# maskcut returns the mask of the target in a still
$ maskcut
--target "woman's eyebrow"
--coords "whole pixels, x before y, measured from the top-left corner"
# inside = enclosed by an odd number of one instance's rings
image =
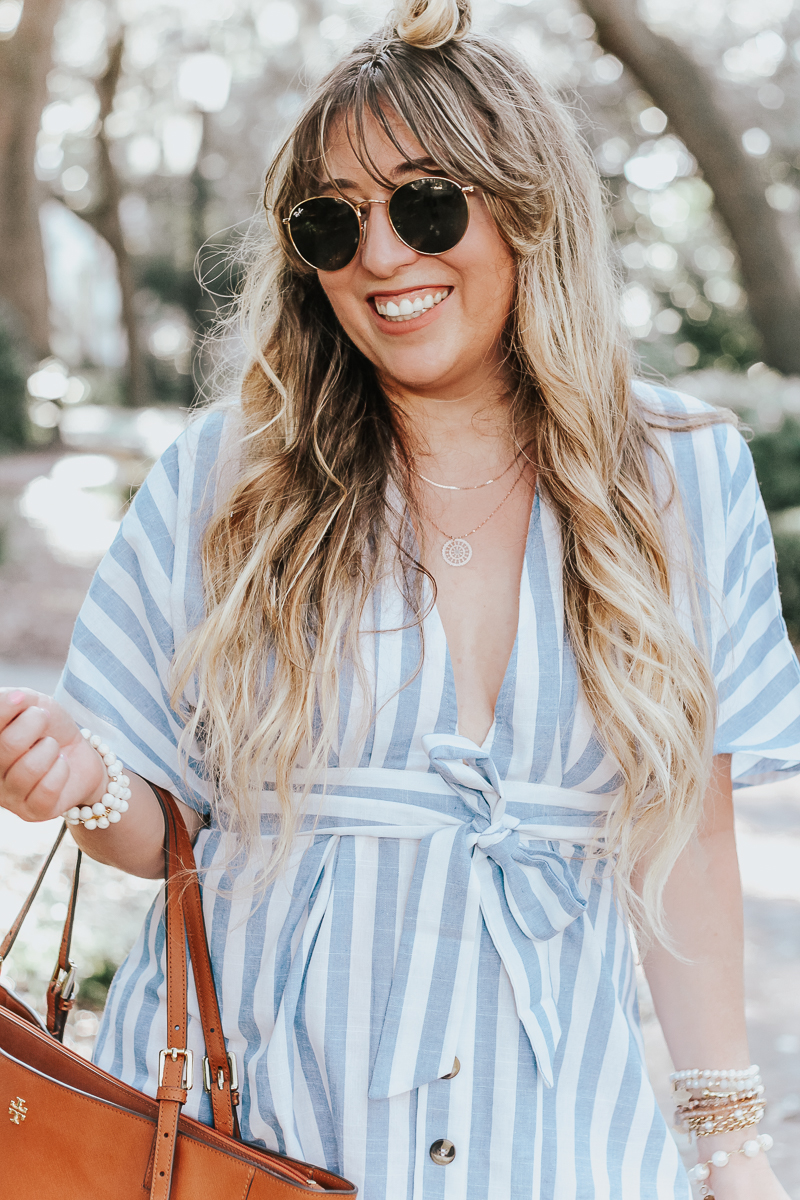
[[[389,178],[398,179],[418,171],[429,171],[441,173],[441,169],[434,159],[426,158],[410,160],[404,160],[396,165],[389,173]],[[336,178],[331,181],[327,179],[318,181],[318,194],[334,191],[357,191],[359,185],[353,181],[345,178]]]
[[[441,172],[441,167],[431,158],[426,157],[419,159],[413,159],[405,160],[393,169],[391,173],[391,178],[398,178],[416,171],[426,171]]]

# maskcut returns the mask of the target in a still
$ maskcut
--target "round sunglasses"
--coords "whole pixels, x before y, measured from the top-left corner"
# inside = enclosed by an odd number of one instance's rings
[[[401,242],[419,254],[433,256],[442,254],[454,248],[465,235],[469,222],[469,207],[467,195],[475,189],[441,177],[425,177],[404,183],[394,190],[388,200],[349,201],[339,196],[322,196],[312,197],[297,204],[283,221],[295,250],[306,263],[317,270],[328,272],[344,269],[355,258],[366,232],[367,218],[361,210],[373,204],[385,205],[392,229]]]

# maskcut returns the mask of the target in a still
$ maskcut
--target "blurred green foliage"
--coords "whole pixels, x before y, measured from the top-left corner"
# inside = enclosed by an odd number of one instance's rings
[[[778,430],[756,435],[749,444],[765,505],[771,516],[787,509],[800,507],[800,422],[792,418],[786,418]],[[800,643],[800,534],[779,531],[774,534],[780,590],[784,616],[790,635],[795,643]]]
[[[779,582],[783,612],[790,636],[796,646],[800,641],[800,536],[789,533],[776,533],[774,538],[777,557]]]
[[[714,306],[706,322],[697,321],[687,317],[684,321],[681,334],[684,341],[693,344],[699,352],[699,358],[695,365],[697,369],[715,368],[736,371],[749,367],[759,358],[760,342],[759,335],[745,314],[730,311],[718,306]]]
[[[25,373],[13,339],[6,329],[0,324],[0,453],[24,445],[27,440],[28,425],[26,414],[26,396]]]
[[[78,993],[78,1003],[84,1007],[100,1011],[104,1008],[108,991],[118,966],[106,958],[95,971],[81,981]]]
[[[174,260],[165,255],[157,255],[143,261],[138,273],[139,284],[155,293],[164,304],[178,305],[190,312],[199,306],[202,296],[200,287],[191,269],[177,264]]]
[[[777,431],[755,435],[750,444],[756,471],[767,512],[773,513],[786,509],[800,506],[800,422],[788,417]]]

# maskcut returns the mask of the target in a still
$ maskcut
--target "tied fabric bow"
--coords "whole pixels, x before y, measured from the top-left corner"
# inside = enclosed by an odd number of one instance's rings
[[[395,969],[370,1085],[370,1099],[390,1098],[440,1078],[452,1070],[474,956],[478,953],[482,918],[512,984],[517,1012],[528,1037],[544,1082],[552,1087],[554,1055],[561,1035],[551,971],[552,940],[584,912],[587,903],[570,868],[538,825],[529,827],[507,813],[502,783],[491,756],[466,737],[429,734],[421,740],[433,768],[474,814],[472,820],[435,828],[421,838],[409,894]],[[535,802],[536,785],[529,785],[529,798]]]

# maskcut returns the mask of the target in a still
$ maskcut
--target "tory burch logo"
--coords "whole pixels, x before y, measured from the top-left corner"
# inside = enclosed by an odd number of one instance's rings
[[[11,1102],[8,1109],[11,1122],[18,1125],[26,1119],[27,1111],[27,1107],[25,1101],[20,1097],[17,1098]]]

